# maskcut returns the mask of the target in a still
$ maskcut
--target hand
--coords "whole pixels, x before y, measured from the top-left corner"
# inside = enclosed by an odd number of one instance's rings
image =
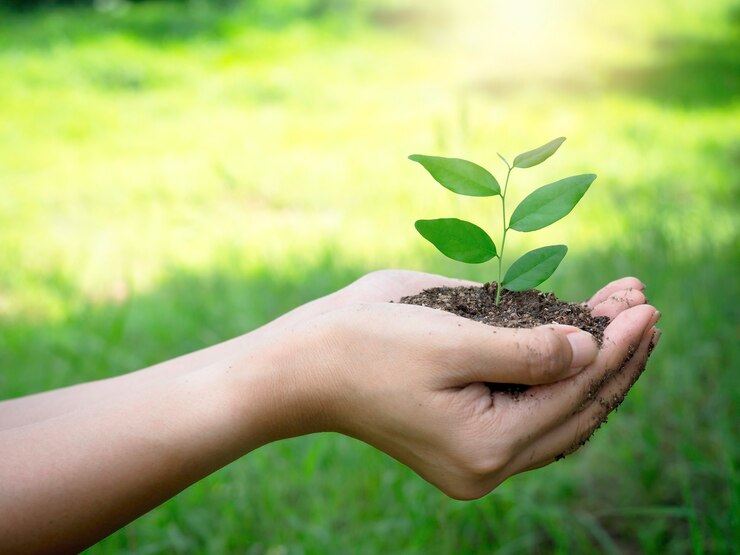
[[[588,302],[595,313],[612,317],[600,352],[588,335],[569,327],[545,326],[531,330],[495,328],[424,307],[383,303],[352,305],[326,313],[301,325],[301,333],[289,333],[291,346],[280,351],[302,353],[300,375],[284,376],[282,383],[291,383],[301,393],[304,417],[299,419],[304,429],[293,429],[289,435],[322,430],[336,430],[370,443],[401,461],[452,497],[469,500],[486,494],[511,475],[547,464],[579,447],[618,404],[642,371],[655,336],[656,310],[645,303],[639,281],[629,277],[606,286]],[[483,382],[526,383],[534,386],[517,398],[501,393],[492,394]],[[412,288],[402,281],[396,291]],[[289,361],[277,367],[289,368]]]
[[[449,278],[439,275],[403,270],[380,270],[366,274],[342,289],[298,307],[251,333],[251,337],[272,335],[275,331],[279,333],[288,326],[295,325],[330,311],[361,302],[398,302],[402,297],[416,294],[425,289],[444,286],[453,287],[461,285],[481,285],[474,282]]]

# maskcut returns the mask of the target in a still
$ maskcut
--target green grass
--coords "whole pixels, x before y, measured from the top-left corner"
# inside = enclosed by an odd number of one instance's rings
[[[738,173],[740,154],[740,10],[736,3],[675,0],[592,5],[582,2],[474,2],[431,9],[418,2],[324,2],[314,1],[208,7],[208,3],[144,3],[101,12],[84,7],[0,15],[0,399],[121,373],[231,337],[380,267],[406,267],[486,280],[494,275],[493,265],[469,268],[445,260],[414,233],[415,218],[460,215],[496,230],[496,204],[459,198],[434,185],[405,156],[414,152],[464,156],[496,170],[496,150],[509,156],[563,134],[570,138],[552,160],[517,177],[517,195],[562,175],[592,171],[600,175],[572,216],[540,237],[519,236],[515,250],[563,240],[572,249],[548,287],[567,299],[581,299],[609,279],[633,273],[647,282],[650,301],[662,310],[663,341],[625,404],[582,452],[546,469],[514,478],[480,502],[450,501],[395,461],[353,440],[330,434],[272,444],[225,468],[91,549],[91,553],[472,553],[730,553],[739,542],[738,415]],[[540,6],[542,17],[521,6]]]

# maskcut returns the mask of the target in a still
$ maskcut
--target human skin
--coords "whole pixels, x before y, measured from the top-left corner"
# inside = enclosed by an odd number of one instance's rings
[[[509,476],[541,466],[578,447],[612,407],[608,401],[624,394],[643,369],[650,349],[659,336],[654,326],[660,314],[645,302],[640,281],[628,277],[607,285],[588,302],[594,313],[612,318],[599,351],[588,335],[567,326],[545,326],[531,330],[495,328],[432,309],[385,302],[435,286],[460,284],[457,280],[413,272],[387,271],[370,274],[344,289],[303,306],[257,330],[211,348],[120,377],[80,385],[0,403],[0,541],[5,553],[74,552],[89,546],[219,468],[261,446],[283,438],[324,431],[337,431],[371,444],[404,463],[453,498],[472,499],[485,495]],[[527,383],[533,385],[520,400],[490,392],[483,382]]]

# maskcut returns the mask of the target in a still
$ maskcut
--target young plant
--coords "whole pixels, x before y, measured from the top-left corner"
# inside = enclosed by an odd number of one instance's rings
[[[567,252],[566,245],[551,245],[535,249],[523,255],[511,265],[502,280],[502,265],[508,231],[530,232],[541,229],[559,220],[568,214],[580,200],[596,177],[593,173],[568,177],[541,187],[530,194],[515,208],[507,224],[507,194],[510,176],[515,168],[523,169],[535,166],[543,162],[555,153],[566,138],[560,137],[540,147],[516,156],[511,164],[499,154],[507,169],[503,190],[494,176],[484,168],[472,162],[461,159],[422,155],[412,155],[408,158],[422,165],[440,185],[458,194],[478,197],[501,196],[502,232],[499,250],[489,235],[476,224],[456,218],[445,218],[416,221],[415,226],[418,232],[446,256],[457,261],[474,264],[486,262],[496,257],[498,261],[498,284],[495,302],[498,307],[502,288],[512,291],[526,290],[538,286],[553,274]]]

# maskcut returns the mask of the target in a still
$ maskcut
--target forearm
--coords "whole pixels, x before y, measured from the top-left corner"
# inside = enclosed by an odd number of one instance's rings
[[[202,368],[228,356],[233,356],[241,349],[247,348],[253,338],[247,334],[208,348],[204,349],[146,368],[118,376],[74,385],[46,392],[39,393],[0,402],[0,431],[34,423],[61,415],[138,391],[145,387],[153,387]]]
[[[340,291],[300,307],[253,331],[215,345],[139,370],[122,375],[4,401],[0,401],[0,431],[37,422],[102,402],[174,379],[224,359],[236,356],[258,343],[276,335],[284,328],[332,309],[344,302],[344,293]]]
[[[189,485],[260,445],[280,436],[272,411],[279,403],[271,397],[275,389],[270,383],[269,357],[248,353],[233,361],[224,361],[151,386],[50,419],[0,432],[0,543],[6,552],[75,552],[93,543],[169,498]]]

